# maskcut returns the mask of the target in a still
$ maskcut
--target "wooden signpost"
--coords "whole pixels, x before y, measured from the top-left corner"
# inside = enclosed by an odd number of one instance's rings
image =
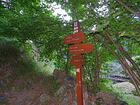
[[[83,96],[82,81],[82,67],[84,63],[84,60],[82,54],[88,53],[92,51],[93,49],[93,48],[92,44],[83,44],[82,42],[84,41],[85,37],[85,35],[81,32],[80,31],[80,25],[79,21],[75,21],[74,24],[74,34],[67,36],[64,38],[64,44],[68,44],[70,45],[68,49],[69,54],[73,55],[71,57],[70,64],[76,68],[76,85],[77,101],[77,105],[83,105]]]

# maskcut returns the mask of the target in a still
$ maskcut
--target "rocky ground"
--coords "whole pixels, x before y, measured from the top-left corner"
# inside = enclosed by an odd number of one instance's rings
[[[6,77],[0,80],[0,105],[76,105],[75,83],[75,79],[72,77],[65,74],[67,73],[60,71],[56,71],[58,70],[54,71],[53,76],[49,76],[45,77],[41,76],[37,76],[33,74],[29,74],[24,76],[14,76],[14,78]],[[106,93],[102,92],[96,94],[98,95],[95,96],[86,89],[86,87],[85,86],[83,90],[84,96],[84,101],[85,105],[99,105],[96,103],[100,103],[100,105],[127,105],[126,103],[118,100],[115,96],[110,93]]]
[[[47,105],[56,105],[58,104],[54,104],[58,102],[56,97],[53,97],[53,94],[50,93],[49,90],[51,91],[49,86],[49,89],[47,89],[48,86],[42,82],[43,80],[43,78],[41,78],[37,77],[36,80],[33,80],[25,77],[21,77],[14,80],[4,81],[1,80],[1,85],[0,90],[1,88],[0,95],[0,105],[46,105],[47,102]]]

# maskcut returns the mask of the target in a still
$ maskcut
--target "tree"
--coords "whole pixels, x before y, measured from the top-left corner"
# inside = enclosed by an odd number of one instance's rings
[[[122,0],[124,1],[118,0],[103,0],[105,1],[97,0],[82,0],[74,1],[76,0],[71,0],[67,3],[57,0],[44,0],[44,2],[39,0],[29,0],[31,1],[23,0],[16,0],[4,1],[4,0],[0,2],[0,10],[1,14],[0,19],[0,37],[14,38],[18,40],[19,43],[23,45],[29,40],[33,42],[38,49],[41,59],[47,59],[55,61],[56,67],[64,69],[71,70],[68,64],[67,46],[63,45],[63,40],[66,35],[73,33],[73,29],[72,24],[75,19],[80,20],[81,27],[81,31],[83,31],[86,35],[87,40],[85,41],[95,45],[95,49],[92,53],[85,56],[86,59],[84,77],[86,78],[90,77],[91,82],[95,82],[95,84],[98,84],[97,81],[100,82],[98,79],[105,62],[113,60],[115,55],[117,57],[122,65],[127,72],[133,70],[134,72],[129,73],[129,76],[132,76],[132,74],[138,75],[132,77],[139,82],[138,77],[139,75],[139,65],[132,60],[130,56],[135,56],[140,54],[139,41],[140,43],[140,32],[139,28],[140,28],[139,6],[140,0]],[[51,11],[48,4],[55,3],[60,4],[62,8],[66,10],[68,14],[73,18],[69,21],[65,21],[58,16],[54,16],[53,13],[55,11]],[[127,63],[126,63],[125,59],[127,59],[132,63],[133,67],[128,67]],[[128,52],[126,52],[122,46],[127,47]],[[113,57],[108,53],[108,49],[112,53]],[[99,35],[94,35],[96,33]],[[117,53],[115,52],[117,48]]]

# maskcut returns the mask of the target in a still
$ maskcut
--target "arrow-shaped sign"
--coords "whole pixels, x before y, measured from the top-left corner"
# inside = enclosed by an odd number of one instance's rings
[[[84,60],[82,59],[72,59],[70,62],[71,65],[79,68],[80,66],[81,68],[84,63]]]
[[[74,44],[76,45],[72,45],[67,49],[69,50],[69,54],[80,55],[78,54],[88,53],[92,51],[93,49],[93,45],[91,44]]]
[[[80,43],[85,39],[85,35],[81,32],[77,32],[77,33],[67,36],[64,38],[64,44],[71,44]]]
[[[80,54],[78,55],[74,55],[69,58],[73,59],[84,59],[82,55]]]

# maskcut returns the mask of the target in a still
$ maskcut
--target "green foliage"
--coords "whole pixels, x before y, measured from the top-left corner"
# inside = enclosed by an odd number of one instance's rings
[[[66,10],[71,17],[81,20],[81,29],[86,33],[92,32],[91,31],[92,25],[96,25],[96,31],[103,31],[104,27],[108,27],[108,31],[113,35],[114,35],[114,38],[118,38],[119,35],[128,36],[132,38],[128,40],[130,41],[132,46],[136,44],[130,40],[139,40],[139,30],[140,22],[133,18],[131,14],[126,10],[118,3],[114,1],[110,1],[102,2],[102,3],[96,0],[88,0],[90,1],[83,0],[79,0],[77,1],[71,0],[67,3],[62,2],[55,0],[46,0],[46,5],[40,5],[40,1],[38,0],[31,0],[30,2],[26,3],[26,1],[11,0],[13,1],[9,2],[8,1],[9,7],[11,9],[4,9],[7,7],[1,6],[0,9],[1,13],[0,20],[0,36],[5,36],[5,37],[18,39],[19,42],[24,44],[27,40],[32,40],[35,45],[39,50],[40,55],[41,59],[47,58],[51,60],[53,59],[56,63],[59,68],[64,68],[66,63],[64,57],[66,54],[66,46],[63,45],[63,40],[64,36],[69,34],[72,33],[71,21],[64,25],[64,22],[57,17],[52,15],[52,11],[49,10],[48,4],[51,3],[56,2],[62,6],[62,8]],[[106,6],[106,8],[108,12],[106,16],[100,15],[104,11],[95,11],[101,8],[102,6]],[[108,55],[104,54],[105,52],[106,54],[106,49],[102,49],[103,54],[103,61],[109,57]],[[133,7],[139,3],[138,1],[129,1],[128,4],[133,4]],[[91,40],[87,41],[92,43],[92,41],[93,41],[91,37],[88,38]],[[133,47],[129,47],[129,49],[131,48],[135,48]],[[120,40],[122,40],[121,37]],[[138,8],[133,8],[136,9]]]
[[[20,60],[20,49],[18,49],[18,44],[20,44],[16,42],[18,41],[14,39],[9,39],[4,37],[0,37],[0,50],[1,48],[0,53],[0,66],[2,66],[6,64],[8,64],[12,65],[16,64],[16,61],[17,63],[19,58]]]
[[[25,75],[32,72],[33,73],[38,73],[36,72],[40,71],[40,69],[37,65],[37,63],[33,61],[34,60],[29,57],[30,56],[25,56],[24,54],[23,59],[22,58],[19,62],[20,65],[18,67],[16,71],[16,75]]]
[[[139,102],[137,98],[134,97],[137,97],[133,95],[135,94],[126,94],[122,92],[123,91],[119,89],[121,88],[116,88],[112,87],[111,90],[114,95],[115,95],[121,100],[126,102],[130,105],[139,105],[140,103],[137,102]]]
[[[91,43],[95,45],[95,48],[92,53],[87,54],[84,56],[85,60],[84,69],[84,73],[85,81],[89,81],[89,85],[93,79],[93,75],[95,68],[96,61],[95,60],[98,53],[100,57],[100,62],[101,67],[100,69],[104,71],[108,68],[104,64],[109,61],[111,62],[114,58],[107,50],[103,45],[103,42],[99,42],[95,37],[88,34],[95,31],[99,32],[101,39],[105,39],[101,35],[106,31],[110,33],[114,39],[122,43],[123,46],[127,48],[128,51],[131,56],[136,56],[140,54],[140,48],[139,44],[140,40],[140,19],[135,17],[135,15],[126,9],[120,4],[114,0],[106,0],[102,1],[98,0],[71,0],[67,3],[57,0],[45,0],[44,4],[41,3],[40,0],[10,0],[9,2],[5,3],[0,2],[0,49],[4,49],[0,51],[0,62],[6,62],[9,57],[5,52],[9,52],[10,56],[16,56],[16,53],[21,52],[25,53],[19,62],[21,64],[20,67],[19,74],[25,73],[31,70],[40,71],[38,67],[36,67],[37,63],[33,61],[33,53],[32,44],[38,49],[39,60],[44,61],[47,59],[50,61],[53,61],[57,69],[58,68],[72,70],[72,69],[68,63],[67,45],[62,44],[65,36],[73,33],[73,29],[72,25],[73,21],[77,19],[80,20],[81,29],[86,35],[86,39],[83,43]],[[61,5],[62,8],[66,10],[68,14],[72,17],[72,21],[66,21],[62,19],[58,16],[54,16],[53,13],[55,11],[51,11],[48,5],[55,2]],[[136,12],[139,11],[139,0],[123,0],[123,3],[134,11]],[[103,81],[100,87],[104,87],[104,91],[108,90],[107,89],[104,84],[107,81]],[[109,47],[115,51],[114,47],[110,45]],[[93,26],[95,26],[95,30],[92,30]],[[6,59],[2,58],[6,56],[8,57]],[[29,40],[33,43],[28,43]],[[16,49],[20,47],[22,49]],[[23,49],[25,51],[19,51]],[[139,64],[139,59],[137,59],[137,60]],[[125,43],[128,42],[128,44]]]
[[[100,85],[99,83],[100,91],[103,92],[109,92],[109,93],[113,92],[112,89],[107,85],[112,83],[113,82],[104,78],[101,79],[100,80]]]
[[[53,16],[51,11],[50,10],[49,11],[47,6],[43,7],[40,5],[39,7],[39,0],[31,1],[27,3],[24,1],[19,1],[15,0],[10,2],[9,3],[11,8],[9,9],[5,9],[2,7],[0,8],[1,12],[0,21],[0,36],[2,36],[10,38],[14,38],[18,40],[22,45],[27,47],[25,44],[27,40],[31,40],[39,50],[40,55],[41,59],[47,58],[48,59],[58,61],[57,66],[60,65],[59,67],[63,67],[64,63],[65,64],[63,56],[65,55],[65,48],[63,45],[63,39],[65,34],[66,36],[69,32],[70,34],[70,26],[68,25],[64,26],[64,22],[60,21],[58,17]],[[31,48],[27,49],[25,50],[31,50],[29,49]]]

